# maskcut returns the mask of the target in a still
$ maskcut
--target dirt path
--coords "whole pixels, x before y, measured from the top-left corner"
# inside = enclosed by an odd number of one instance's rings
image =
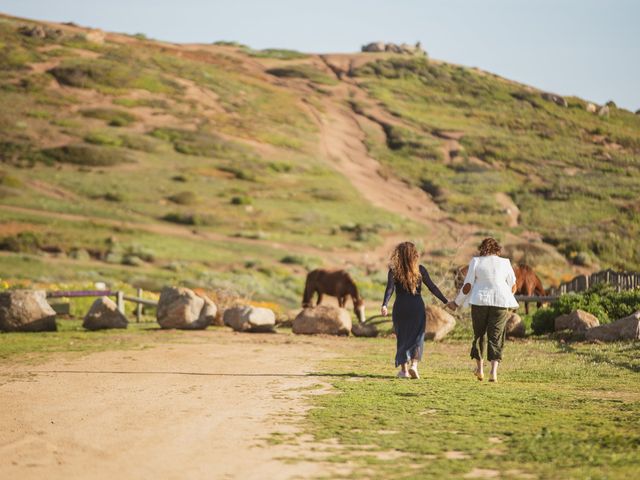
[[[298,446],[271,445],[264,440],[274,433],[300,435],[297,424],[308,407],[305,390],[322,383],[321,378],[308,375],[320,359],[329,357],[327,339],[291,338],[290,334],[262,335],[207,331],[191,333],[192,343],[163,344],[147,350],[95,353],[79,358],[57,355],[45,364],[34,366],[3,361],[0,365],[0,397],[4,406],[0,411],[0,470],[3,478],[27,479],[205,478],[283,479],[347,473],[321,461],[291,461],[320,455],[309,450],[322,451],[323,445],[312,445],[304,437]]]

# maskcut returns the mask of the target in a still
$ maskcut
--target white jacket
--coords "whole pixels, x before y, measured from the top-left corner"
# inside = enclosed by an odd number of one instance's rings
[[[468,272],[464,280],[463,289],[465,284],[471,284],[471,289],[466,295],[461,288],[454,302],[459,306],[478,305],[484,305],[508,308],[517,308],[519,305],[511,291],[516,282],[515,274],[509,260],[495,255],[487,256],[473,257],[469,265]]]

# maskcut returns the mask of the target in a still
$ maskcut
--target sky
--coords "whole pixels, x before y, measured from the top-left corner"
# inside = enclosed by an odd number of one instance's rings
[[[31,0],[0,0],[0,12],[28,18],[55,21],[72,21],[80,25],[127,33],[143,33],[151,38],[180,43],[208,43],[218,40],[234,40],[258,49],[273,47],[320,53],[358,51],[363,44],[375,41],[415,43],[418,39],[431,57],[463,65],[478,67],[514,80],[562,95],[576,95],[597,103],[613,100],[621,107],[634,111],[640,109],[640,0],[327,0],[319,1],[291,0]]]

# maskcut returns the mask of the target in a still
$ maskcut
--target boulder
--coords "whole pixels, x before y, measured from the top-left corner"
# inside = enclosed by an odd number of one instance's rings
[[[377,337],[379,332],[376,325],[371,323],[359,322],[353,324],[351,331],[354,336],[359,337]]]
[[[430,340],[437,341],[441,340],[454,329],[456,322],[455,318],[441,307],[434,305],[426,305],[426,328],[425,337]]]
[[[205,329],[209,324],[206,316],[201,316],[205,301],[191,290],[187,288],[175,287],[165,287],[161,292],[158,304],[156,317],[161,328],[186,329]]]
[[[604,116],[608,117],[609,116],[610,110],[608,106],[606,105],[602,106],[597,110],[597,115],[600,116]]]
[[[55,40],[63,36],[62,30],[58,29],[49,28],[42,25],[24,25],[19,28],[18,31],[21,34],[25,36],[42,39],[50,39]]]
[[[542,98],[548,101],[550,101],[558,105],[566,108],[568,107],[568,103],[564,97],[552,93],[544,92],[540,94]]]
[[[218,315],[218,310],[217,306],[210,298],[203,294],[198,295],[204,300],[204,304],[200,313],[201,320],[208,325],[222,326],[224,323],[222,320],[221,316]]]
[[[597,111],[597,107],[595,104],[591,103],[587,103],[586,107],[586,111],[590,113],[596,113]]]
[[[385,51],[393,53],[402,53],[402,51],[399,45],[392,43],[387,43],[385,46]]]
[[[587,340],[595,340],[607,342],[621,340],[640,340],[640,310],[628,316],[609,324],[595,327],[586,331],[585,336]]]
[[[128,321],[124,314],[119,311],[115,302],[108,297],[104,296],[95,300],[83,320],[83,327],[89,330],[93,330],[117,328],[127,328]]]
[[[517,313],[513,312],[510,315],[507,321],[505,329],[507,337],[516,337],[521,338],[525,337],[526,332],[526,328],[521,318]]]
[[[0,331],[12,332],[21,331],[25,332],[46,331],[53,331],[57,330],[56,320],[56,313],[46,301],[46,293],[42,290],[13,290],[0,293]]]
[[[373,42],[366,45],[362,46],[361,51],[364,52],[384,52],[385,50],[385,46],[384,42]]]
[[[106,36],[104,32],[101,30],[96,29],[86,33],[85,35],[85,39],[89,42],[96,44],[100,44],[98,45],[104,44]]]
[[[271,332],[275,331],[276,320],[274,312],[268,308],[248,306],[238,306],[224,310],[224,324],[230,327],[235,331],[246,332]]]
[[[569,330],[579,332],[583,332],[591,328],[596,327],[600,324],[598,320],[594,315],[579,309],[571,312],[571,313],[558,316],[554,321],[554,331]]]
[[[292,325],[292,331],[296,334],[315,334],[344,335],[348,336],[352,326],[351,316],[347,310],[342,308],[326,305],[322,305],[303,309],[295,318]]]

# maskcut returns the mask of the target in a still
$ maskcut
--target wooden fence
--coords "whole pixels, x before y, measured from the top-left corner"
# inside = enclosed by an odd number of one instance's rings
[[[613,286],[619,291],[626,290],[632,290],[640,287],[640,273],[636,272],[616,272],[610,269],[594,273],[588,276],[584,275],[580,275],[575,277],[570,281],[562,283],[557,287],[552,287],[548,289],[549,296],[558,296],[570,292],[579,292],[587,290],[592,286],[601,283],[607,283]]]
[[[142,314],[142,306],[145,305],[155,307],[157,307],[157,301],[142,298],[142,289],[137,289],[137,296],[126,295],[123,291],[99,290],[60,291],[51,291],[47,292],[47,298],[67,298],[90,297],[100,297],[104,296],[111,297],[115,297],[118,310],[125,315],[125,301],[136,303],[136,321],[140,322]]]

